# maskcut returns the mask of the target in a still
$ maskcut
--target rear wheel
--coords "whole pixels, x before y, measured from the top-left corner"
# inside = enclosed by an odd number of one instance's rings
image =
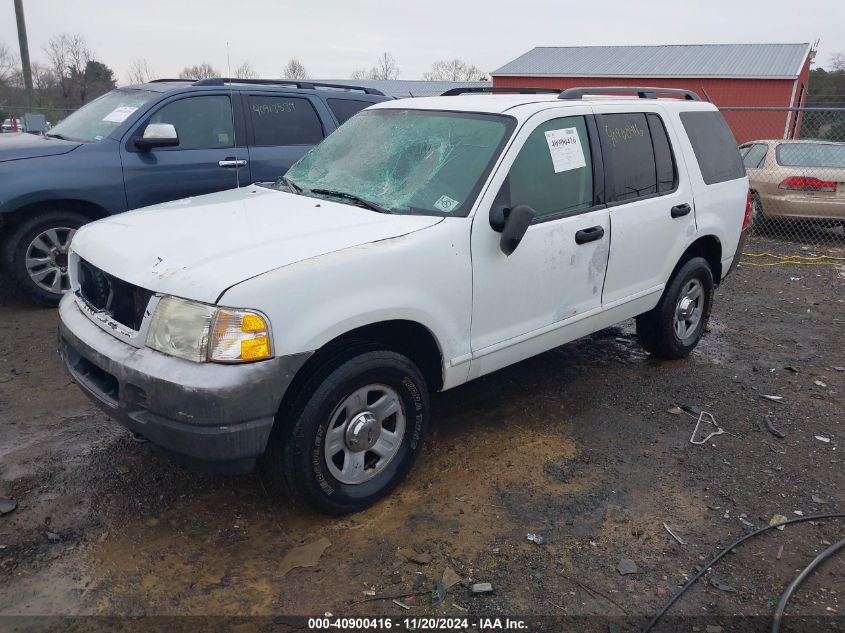
[[[757,192],[752,192],[750,226],[752,230],[758,232],[764,229],[764,226],[766,219],[763,213],[762,203]]]
[[[667,285],[659,303],[654,309],[637,317],[637,333],[642,346],[653,355],[663,358],[674,359],[686,356],[696,347],[702,336],[711,311],[714,287],[712,271],[707,261],[701,257],[695,257],[684,263],[674,274]]]
[[[69,212],[56,211],[35,216],[21,223],[8,239],[5,256],[7,266],[16,284],[35,301],[44,305],[54,306],[58,304],[64,291],[69,290],[68,259],[70,243],[78,228],[90,220],[86,216]]]
[[[389,493],[407,474],[420,451],[427,428],[429,409],[427,387],[421,372],[407,357],[391,351],[377,350],[358,354],[348,359],[326,367],[303,386],[290,412],[290,423],[277,422],[263,466],[268,481],[276,488],[282,482],[295,499],[326,513],[341,514],[361,510]]]

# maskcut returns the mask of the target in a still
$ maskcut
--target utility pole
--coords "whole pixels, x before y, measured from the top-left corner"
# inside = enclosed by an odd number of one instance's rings
[[[14,0],[21,60],[24,82],[27,95],[27,103],[29,108],[32,108],[33,100],[33,89],[29,53],[23,5],[23,0]]]

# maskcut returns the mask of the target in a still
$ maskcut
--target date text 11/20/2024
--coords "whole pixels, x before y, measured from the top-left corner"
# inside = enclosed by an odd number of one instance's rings
[[[443,630],[464,631],[470,628],[474,628],[480,631],[507,630],[517,630],[526,631],[528,627],[524,620],[508,618],[428,618],[424,617],[406,618],[352,618],[323,617],[321,618],[308,618],[308,630],[344,630],[351,631],[400,629],[415,630]]]

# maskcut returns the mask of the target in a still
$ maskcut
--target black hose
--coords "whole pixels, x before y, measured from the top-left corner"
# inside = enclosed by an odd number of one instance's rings
[[[791,582],[782,595],[775,612],[773,618],[771,633],[779,633],[782,619],[787,603],[796,588],[821,564],[837,552],[845,547],[845,538],[827,548],[821,553]]]
[[[677,592],[668,601],[653,618],[641,633],[649,633],[678,599],[691,587],[717,562],[736,547],[745,541],[775,527],[808,521],[835,518],[845,519],[845,513],[828,513],[824,514],[818,514],[801,517],[773,525],[769,525],[743,536],[724,549],[705,565]]]

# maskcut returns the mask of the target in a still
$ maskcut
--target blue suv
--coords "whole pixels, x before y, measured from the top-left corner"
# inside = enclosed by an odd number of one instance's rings
[[[14,282],[37,302],[55,306],[68,286],[66,253],[73,234],[83,224],[109,215],[162,202],[233,188],[250,183],[276,180],[308,150],[361,109],[388,98],[377,90],[321,83],[214,78],[197,81],[164,80],[113,90],[73,113],[44,136],[20,135],[0,138],[0,235],[4,261]]]

